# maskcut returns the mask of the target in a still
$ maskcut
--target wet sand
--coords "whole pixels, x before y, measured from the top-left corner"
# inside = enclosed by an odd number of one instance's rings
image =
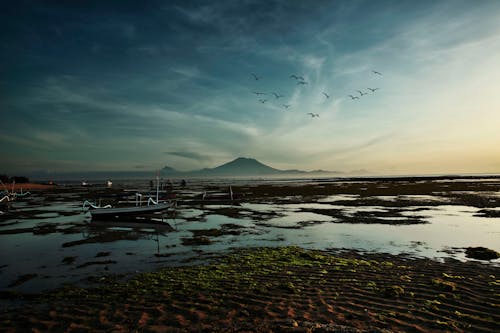
[[[275,202],[314,202],[319,198],[334,195],[348,195],[355,196],[355,200],[341,201],[336,201],[337,204],[347,203],[351,205],[376,205],[396,207],[417,206],[430,206],[439,205],[446,201],[453,205],[463,205],[482,208],[500,207],[500,197],[498,193],[500,189],[500,177],[490,177],[481,179],[472,177],[468,178],[462,177],[457,178],[451,177],[401,177],[399,178],[364,178],[342,179],[334,181],[320,180],[298,183],[283,183],[233,186],[233,191],[243,195],[245,201],[258,202],[264,202],[268,200]],[[430,200],[424,196],[434,196],[442,200]],[[383,200],[388,196],[396,196],[396,200]]]
[[[363,254],[353,251],[319,251],[305,250],[298,247],[245,249],[223,257],[212,264],[188,267],[171,268],[138,275],[127,281],[122,281],[111,275],[100,279],[101,283],[93,288],[68,287],[42,294],[29,294],[3,293],[2,298],[10,298],[14,305],[0,313],[0,330],[8,332],[25,332],[32,328],[34,332],[183,332],[187,331],[224,332],[496,332],[500,321],[500,268],[489,265],[473,262],[450,261],[441,263],[426,259],[413,259],[385,254]]]
[[[114,258],[105,251],[87,263],[75,262],[76,255],[62,258],[64,265],[78,264],[77,269],[86,265],[110,266],[109,275],[96,275],[92,280],[92,287],[70,286],[34,294],[20,292],[17,287],[38,277],[35,271],[20,275],[5,289],[0,291],[0,332],[182,332],[186,331],[231,332],[497,332],[500,319],[500,270],[498,263],[478,262],[462,262],[448,258],[445,262],[379,253],[366,253],[337,249],[321,251],[308,250],[298,247],[278,247],[241,250],[192,267],[170,267],[138,275],[113,275]],[[498,218],[500,182],[495,179],[485,181],[445,179],[377,179],[250,184],[233,186],[233,191],[242,195],[242,202],[253,204],[333,203],[338,206],[353,207],[384,207],[383,212],[346,214],[343,209],[319,210],[313,207],[300,207],[300,212],[322,214],[347,224],[426,224],[425,217],[419,213],[403,219],[402,212],[410,207],[417,213],[441,204],[475,207],[480,215],[493,220]],[[73,202],[91,198],[112,201],[123,193],[124,188],[57,186],[26,203]],[[203,214],[185,218],[186,223],[197,224],[212,214],[239,219],[250,218],[258,223],[268,223],[269,219],[281,215],[280,211],[256,211],[244,205],[220,207],[197,205]],[[40,209],[26,211],[15,207],[0,217],[6,228],[0,235],[17,234],[31,232],[36,236],[61,232],[57,224],[13,229],[14,224],[46,212]],[[239,234],[242,226],[230,224],[217,229],[191,230],[193,238],[182,238],[183,245],[199,248],[225,234]],[[178,200],[188,202],[193,193],[208,190],[223,192],[228,188],[225,184],[202,185],[191,188],[175,188]],[[64,242],[62,248],[121,240],[117,232],[109,232],[104,235]],[[63,231],[72,235],[88,228],[84,222],[70,222]],[[56,215],[81,214],[76,207]],[[157,254],[168,258],[170,252]]]

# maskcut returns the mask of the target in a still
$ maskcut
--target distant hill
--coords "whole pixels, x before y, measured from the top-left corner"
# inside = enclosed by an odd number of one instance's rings
[[[181,172],[171,167],[167,166],[165,166],[161,171],[162,174],[171,174],[178,173]]]
[[[271,176],[298,176],[338,174],[340,172],[322,171],[324,170],[305,171],[293,169],[291,170],[282,170],[271,167],[262,163],[256,159],[240,157],[214,168],[207,168],[191,171],[181,171],[166,165],[160,172],[162,177],[180,178],[197,177],[243,177],[248,176],[252,177]],[[75,181],[79,182],[83,180],[90,181],[113,179],[153,179],[156,174],[156,170],[114,171],[86,171],[64,172],[51,172],[40,170],[37,171],[27,172],[25,176],[32,180]]]
[[[250,158],[239,157],[239,158],[219,166],[212,169],[206,169],[206,172],[216,175],[222,175],[226,174],[233,175],[242,175],[275,174],[280,172],[280,170],[270,167],[254,159]]]
[[[161,170],[162,176],[172,176],[170,177],[179,176],[188,177],[199,176],[203,177],[216,176],[258,176],[281,175],[298,175],[314,173],[314,174],[333,173],[328,171],[318,170],[309,172],[298,170],[280,170],[266,165],[253,158],[249,158],[239,157],[234,160],[213,168],[207,168],[185,172],[179,171],[167,166]]]

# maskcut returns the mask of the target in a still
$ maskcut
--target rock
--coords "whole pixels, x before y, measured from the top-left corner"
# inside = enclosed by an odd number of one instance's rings
[[[494,250],[483,247],[468,247],[465,252],[466,256],[466,257],[474,259],[485,260],[491,260],[500,258],[500,254]]]

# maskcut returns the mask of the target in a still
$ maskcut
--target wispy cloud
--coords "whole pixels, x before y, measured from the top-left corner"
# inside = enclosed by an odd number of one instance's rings
[[[189,78],[199,78],[203,75],[202,74],[198,67],[194,66],[188,66],[190,67],[184,66],[176,66],[169,69],[173,72],[182,76]]]
[[[166,154],[194,160],[198,162],[202,162],[211,161],[213,157],[209,155],[196,153],[194,152],[177,151],[174,151],[170,152],[165,152]]]
[[[386,167],[390,164],[411,166],[412,162],[433,155],[434,150],[455,152],[461,149],[472,157],[472,151],[499,152],[492,142],[500,141],[498,131],[500,98],[495,83],[500,81],[500,37],[499,4],[493,0],[476,3],[449,1],[438,2],[348,1],[319,0],[314,3],[281,0],[261,1],[239,1],[224,0],[210,3],[184,2],[123,6],[111,18],[109,5],[88,7],[70,21],[63,16],[75,7],[52,4],[45,13],[57,23],[56,28],[46,27],[46,21],[40,19],[38,5],[16,7],[23,18],[14,15],[7,20],[10,28],[0,44],[0,63],[4,64],[0,104],[6,111],[0,124],[1,140],[8,143],[2,150],[7,157],[23,154],[39,161],[45,156],[52,161],[76,161],[63,164],[71,169],[91,162],[98,167],[127,166],[167,164],[187,169],[225,161],[239,155],[254,156],[277,165],[298,163],[294,167],[333,169],[340,163],[344,169]],[[309,84],[297,85],[291,74],[302,75]],[[260,103],[254,91],[267,93],[267,103]],[[369,93],[357,100],[350,100],[349,94],[359,96],[357,89]],[[317,113],[321,117],[312,119],[307,112]],[[251,76],[252,72],[262,76],[258,81]],[[373,75],[372,69],[382,72],[383,76]],[[271,92],[285,95],[277,100]],[[30,18],[30,29],[22,29]],[[373,93],[367,87],[381,88]],[[104,21],[95,18],[110,17]]]

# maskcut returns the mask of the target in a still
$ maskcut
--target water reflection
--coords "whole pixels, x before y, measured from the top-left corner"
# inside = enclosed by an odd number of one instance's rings
[[[77,200],[65,202],[55,201],[43,203],[38,200],[32,205],[23,203],[15,207],[15,212],[0,220],[0,273],[1,277],[0,289],[8,288],[21,275],[37,274],[32,278],[14,288],[29,291],[52,288],[63,282],[84,282],[94,275],[130,273],[154,269],[161,266],[193,264],[239,247],[295,245],[318,249],[340,248],[408,254],[432,258],[452,256],[461,260],[465,259],[462,248],[470,246],[482,246],[500,251],[500,225],[497,218],[477,216],[481,208],[459,205],[450,205],[448,200],[440,201],[439,195],[384,197],[384,202],[401,200],[420,201],[420,205],[395,206],[359,205],[359,195],[334,195],[321,198],[311,203],[243,203],[237,207],[219,205],[202,207],[179,207],[175,216],[151,217],[147,220],[103,222],[90,221],[89,213],[83,213]],[[426,224],[404,224],[408,219],[415,220],[424,218]],[[339,223],[368,216],[364,223]],[[196,237],[205,237],[202,242],[196,242]],[[424,205],[427,201],[441,204]],[[489,211],[498,211],[498,207],[492,207]]]

